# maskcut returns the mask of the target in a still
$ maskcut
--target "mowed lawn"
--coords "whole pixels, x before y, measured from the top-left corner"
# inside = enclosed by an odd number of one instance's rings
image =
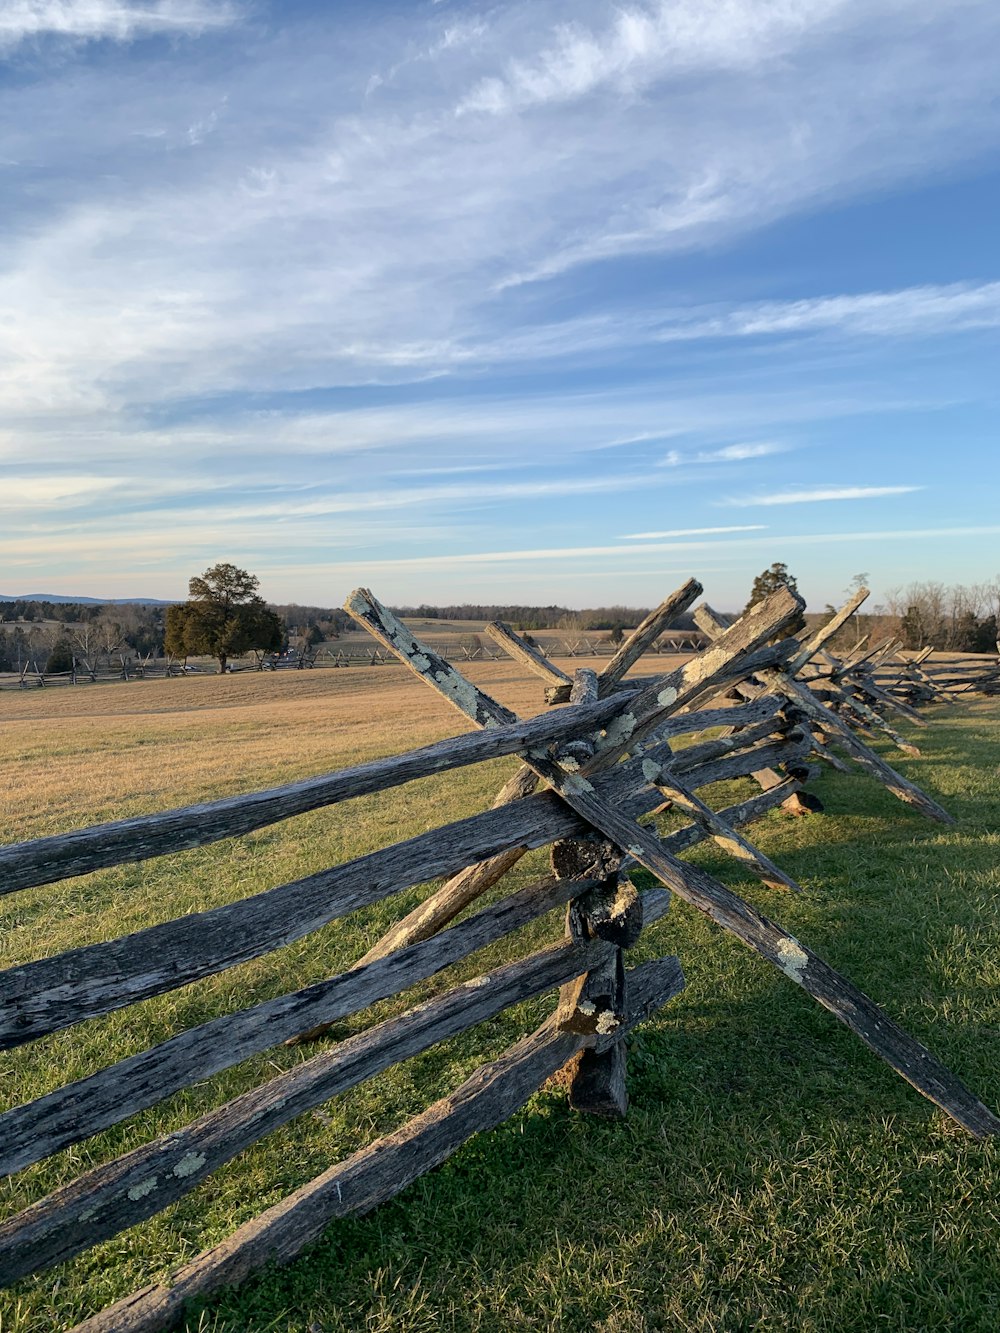
[[[266,1272],[190,1315],[190,1330],[603,1330],[996,1330],[1000,1313],[1000,1145],[977,1143],[906,1085],[784,977],[684,905],[644,934],[633,958],[679,953],[689,984],[681,996],[637,1033],[630,1050],[631,1113],[623,1124],[574,1115],[554,1087],[369,1217],[338,1223],[296,1264]],[[815,785],[827,813],[798,821],[772,813],[753,835],[806,889],[800,897],[765,889],[712,849],[695,857],[848,974],[994,1106],[1000,1108],[1000,700],[931,710],[928,730],[903,729],[923,747],[920,759],[882,752],[959,818],[954,829],[930,824],[865,777],[825,773]],[[13,841],[294,780],[467,730],[468,724],[398,667],[378,667],[37,690],[0,695],[0,841]],[[302,1117],[228,1165],[164,1214],[0,1295],[0,1330],[58,1330],[168,1272],[343,1156],[399,1125],[541,1020],[552,996],[528,1003]],[[505,759],[307,815],[238,840],[0,898],[5,967],[263,890],[487,806],[515,763]],[[423,885],[252,964],[2,1056],[1,1105],[16,1105],[214,1015],[315,981],[350,964],[429,888]],[[3,1184],[7,1216],[93,1165],[169,1130],[313,1053],[315,1048],[280,1048],[206,1081]],[[558,913],[398,999],[336,1025],[328,1043],[563,933]],[[541,708],[541,684],[502,662],[468,667],[475,681],[524,714]],[[504,884],[517,888],[546,873],[545,854],[528,856]]]

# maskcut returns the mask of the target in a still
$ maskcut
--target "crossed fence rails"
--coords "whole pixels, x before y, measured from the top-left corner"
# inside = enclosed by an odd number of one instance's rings
[[[307,988],[216,1017],[0,1116],[0,1168],[9,1175],[76,1144],[192,1084],[285,1042],[321,1042],[331,1023],[404,991],[558,907],[567,910],[563,942],[515,959],[317,1053],[170,1134],[136,1146],[28,1205],[0,1226],[0,1274],[6,1283],[59,1262],[158,1213],[258,1139],[329,1098],[531,996],[559,989],[551,1018],[400,1129],[342,1160],[175,1272],[77,1325],[88,1333],[164,1329],[180,1316],[187,1300],[236,1282],[265,1262],[292,1258],[336,1217],[370,1210],[451,1154],[472,1135],[503,1122],[559,1070],[576,1109],[614,1117],[626,1113],[625,1039],[634,1026],[677,995],[685,983],[678,958],[663,957],[629,968],[626,954],[676,895],[704,912],[807,992],[926,1097],[978,1138],[1000,1132],[1000,1120],[944,1066],[847,978],[715,877],[679,858],[680,853],[709,838],[770,887],[796,891],[795,882],[748,839],[746,826],[777,805],[805,807],[812,763],[855,764],[933,821],[953,823],[952,816],[866,744],[872,732],[913,753],[885,715],[916,717],[911,703],[827,651],[828,641],[859,603],[855,598],[807,643],[780,635],[801,615],[802,601],[783,588],[730,625],[704,605],[694,614],[710,646],[670,673],[636,677],[631,671],[672,620],[695,602],[702,588],[692,579],[663,602],[619,647],[604,669],[567,673],[505,625],[489,627],[491,641],[544,680],[552,710],[522,721],[425,645],[363,588],[345,606],[388,655],[403,663],[478,729],[417,750],[278,788],[0,848],[0,889],[8,893],[241,835],[294,815],[500,756],[520,755],[522,763],[488,810],[248,898],[10,969],[0,975],[0,1046],[15,1047],[250,961],[416,884],[445,879],[351,968]],[[530,850],[550,846],[552,875],[455,921]],[[755,777],[757,794],[717,811],[698,794],[717,781]],[[667,805],[689,822],[662,837],[647,818]],[[638,893],[627,872],[639,864],[660,886]]]

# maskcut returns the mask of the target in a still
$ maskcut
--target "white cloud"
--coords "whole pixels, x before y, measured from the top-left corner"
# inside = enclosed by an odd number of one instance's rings
[[[786,505],[805,503],[870,499],[915,492],[925,488],[915,485],[869,486],[822,487],[813,489],[788,490],[761,496],[729,498],[718,503],[731,507],[748,507]]]
[[[675,468],[686,465],[693,465],[738,462],[767,457],[787,450],[789,446],[770,442],[760,442],[728,445],[715,448],[697,450],[690,453],[685,453],[678,449],[670,449],[658,463],[658,467]]]
[[[43,181],[10,182],[0,293],[4,317],[2,406],[9,412],[59,403],[138,403],[181,395],[400,381],[550,358],[591,356],[634,345],[826,331],[888,335],[996,325],[998,284],[950,285],[794,301],[655,310],[626,301],[547,323],[514,282],[625,254],[707,247],[791,213],[948,166],[995,146],[1000,136],[992,54],[1000,37],[1000,8],[965,0],[931,13],[916,0],[704,5],[684,5],[623,11],[612,20],[598,3],[579,3],[568,31],[551,3],[496,10],[458,41],[445,14],[380,25],[378,43],[345,23],[334,38],[322,23],[216,67],[139,65],[128,76],[78,69],[72,81],[44,77],[0,91],[0,161],[47,160]],[[234,12],[193,3],[139,7],[95,2],[64,11],[100,24],[215,20]],[[454,118],[454,106],[481,77],[504,79],[510,97],[532,94],[517,115]],[[391,96],[363,97],[370,56],[384,47],[400,58]],[[65,7],[46,5],[29,12],[54,24]],[[224,103],[226,133],[205,131]],[[592,69],[581,51],[608,52]],[[624,95],[643,70],[642,96]]]
[[[558,25],[548,46],[529,57],[509,60],[503,73],[482,79],[459,104],[458,113],[503,114],[549,104],[575,101],[609,86],[634,95],[656,80],[687,75],[697,70],[753,67],[786,54],[835,14],[853,9],[852,0],[782,0],[764,7],[739,0],[722,0],[708,7],[699,0],[662,0],[650,5],[618,9],[612,21],[597,28],[578,21]]]
[[[199,34],[209,29],[224,27],[234,22],[238,12],[234,5],[222,0],[70,0],[4,0],[0,13],[0,50],[14,47],[31,38],[54,36],[84,41],[105,39],[123,43],[149,35]]]
[[[786,450],[788,446],[776,443],[760,442],[727,445],[714,450],[700,452],[696,457],[697,462],[717,462],[742,461],[769,456]]]
[[[766,525],[754,524],[750,525],[724,526],[696,528],[622,534],[622,540],[635,541],[647,541],[695,535],[726,534],[739,532],[760,531],[765,530]]]
[[[742,338],[831,331],[853,335],[895,337],[1000,327],[1000,282],[918,286],[889,292],[871,292],[780,302],[764,302],[714,313],[696,308],[650,332],[655,341],[670,342],[712,338]]]
[[[5,476],[0,483],[0,509],[46,508],[52,505],[61,505],[65,502],[85,502],[100,494],[114,489],[122,484],[123,479],[118,477],[102,477],[90,475],[51,474],[47,475],[23,475]]]

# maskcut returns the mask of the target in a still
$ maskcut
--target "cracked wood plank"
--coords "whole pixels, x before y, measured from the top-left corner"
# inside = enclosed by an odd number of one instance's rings
[[[529,643],[503,622],[495,621],[484,626],[485,633],[511,657],[553,685],[571,684],[571,677],[548,659],[540,650]]]
[[[818,630],[797,655],[791,659],[788,669],[791,675],[795,675],[809,662],[850,618],[870,595],[868,588],[860,588],[839,610],[835,612],[828,622]]]
[[[475,1134],[494,1128],[510,1117],[584,1045],[599,1050],[607,1039],[562,1032],[552,1018],[494,1062],[482,1066],[457,1089],[398,1130],[353,1154],[240,1228],[224,1240],[174,1271],[166,1282],[144,1288],[80,1324],[72,1333],[157,1333],[181,1318],[186,1302],[238,1283],[267,1263],[287,1263],[318,1238],[329,1223],[338,1217],[367,1213],[450,1156]],[[677,958],[667,958],[640,965],[629,973],[627,1031],[658,1010],[683,989],[683,976]]]
[[[694,794],[668,765],[655,765],[660,773],[647,772],[649,779],[672,805],[686,813],[705,829],[719,847],[748,869],[768,887],[801,892],[800,886],[720,815]]]
[[[0,1173],[11,1174],[163,1100],[196,1080],[206,1079],[309,1029],[316,1036],[333,1022],[398,993],[435,974],[595,886],[598,881],[563,879],[531,885],[433,938],[370,965],[359,964],[346,971],[305,988],[202,1023],[154,1047],[0,1115]]]
[[[0,1224],[0,1283],[8,1285],[25,1275],[63,1261],[161,1211],[242,1150],[303,1112],[525,999],[565,983],[582,971],[598,966],[615,948],[608,942],[597,940],[585,942],[568,941],[480,976],[353,1037],[203,1115],[183,1129],[146,1144],[88,1172]]]
[[[624,701],[610,699],[590,704],[571,719],[562,714],[544,714],[503,727],[453,737],[413,751],[267,790],[101,825],[0,848],[0,895],[113,866],[206,845],[224,838],[241,835],[277,821],[359,796],[384,790],[429,775],[515,753],[530,746],[555,741],[578,723],[583,730],[614,718]]]
[[[608,665],[599,675],[599,695],[605,696],[655,641],[677,616],[685,611],[703,591],[702,584],[691,578],[667,598],[645,618],[637,628],[623,640]]]
[[[586,779],[575,773],[564,774],[553,760],[537,759],[538,771],[584,819],[630,854],[681,899],[690,903],[761,955],[826,1008],[909,1083],[977,1138],[1000,1134],[1000,1120],[963,1085],[960,1080],[858,988],[807,947],[707,873],[668,854],[655,834],[611,807]]]

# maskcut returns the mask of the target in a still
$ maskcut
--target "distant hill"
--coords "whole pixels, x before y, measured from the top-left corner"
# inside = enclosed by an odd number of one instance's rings
[[[46,593],[42,594],[34,593],[30,594],[10,595],[0,594],[0,602],[47,602],[53,604],[114,605],[126,605],[169,606],[182,599],[159,599],[143,597],[111,598],[100,598],[80,596],[70,596]]]

